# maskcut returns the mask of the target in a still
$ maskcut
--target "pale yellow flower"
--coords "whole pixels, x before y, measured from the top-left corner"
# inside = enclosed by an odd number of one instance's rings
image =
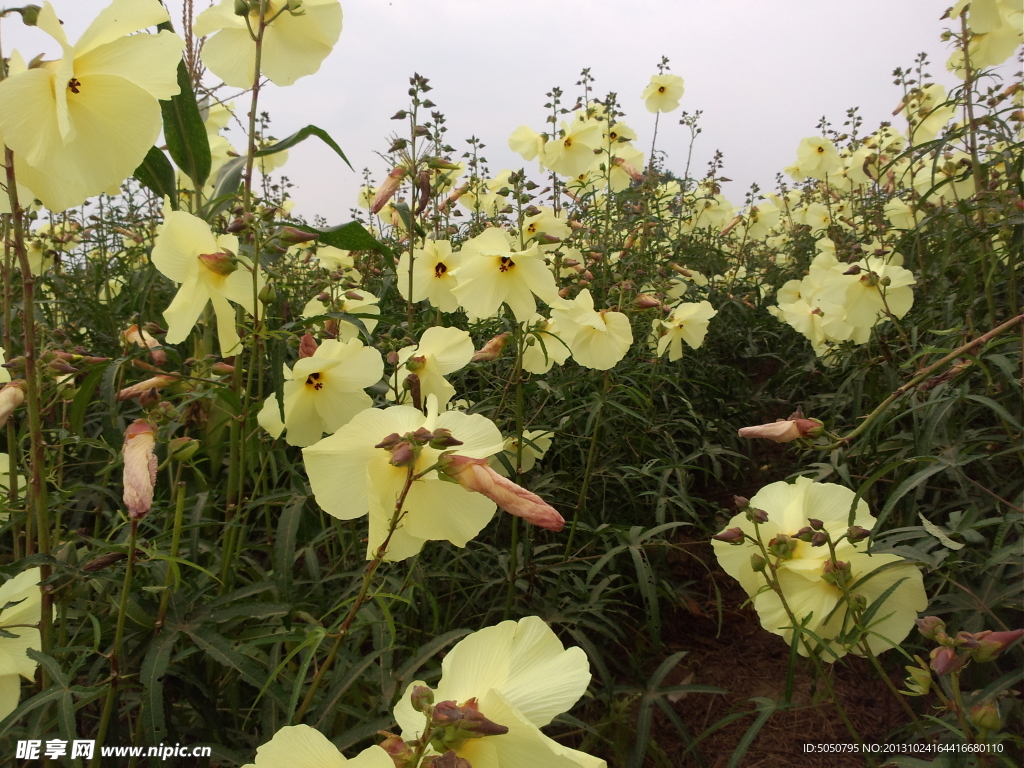
[[[427,299],[431,305],[446,313],[455,312],[460,304],[452,292],[457,283],[453,273],[461,265],[463,256],[461,252],[452,252],[451,242],[447,240],[426,240],[422,249],[415,249],[413,263],[413,290],[412,301],[417,302]],[[403,298],[409,299],[409,272],[410,256],[407,250],[400,257],[396,279],[399,291]]]
[[[558,321],[562,337],[568,345],[576,362],[585,367],[597,370],[607,370],[618,364],[629,350],[633,340],[631,327],[628,317],[622,313],[608,310],[598,311],[594,309],[593,297],[588,289],[583,289],[572,302],[564,301],[552,308],[552,314]]]
[[[297,9],[290,10],[288,0],[266,0],[265,24],[260,72],[278,86],[292,85],[299,78],[316,73],[339,39],[342,27],[342,9],[338,0],[303,0]],[[249,31],[249,26],[255,31],[259,24],[258,4],[250,4],[248,19],[235,14],[235,0],[222,0],[219,4],[206,10],[197,17],[193,29],[195,36],[209,36],[202,48],[202,60],[209,69],[230,87],[251,88],[254,82],[256,45]]]
[[[863,596],[868,607],[893,585],[895,589],[877,609],[866,639],[873,653],[877,654],[902,642],[914,625],[917,614],[928,606],[920,569],[896,554],[867,554],[863,541],[853,545],[845,538],[836,545],[836,559],[851,565],[851,594]],[[828,546],[813,547],[811,542],[798,541],[790,559],[780,559],[777,572],[785,599],[799,622],[808,619],[807,628],[827,643],[832,653],[825,652],[821,658],[831,661],[849,651],[861,655],[859,646],[841,643],[836,639],[853,626],[840,586],[825,578],[825,567],[831,556]],[[800,476],[793,485],[783,481],[764,486],[749,502],[752,507],[766,512],[769,520],[758,527],[765,544],[781,533],[791,537],[809,524],[809,519],[818,519],[835,542],[847,532],[849,515],[855,499],[854,492],[837,484],[817,483]],[[717,540],[712,542],[720,566],[738,581],[753,601],[764,629],[792,640],[792,623],[776,593],[767,588],[763,576],[752,569],[751,555],[759,551],[752,542],[734,546]],[[865,501],[857,499],[853,525],[870,531],[875,522]],[[753,537],[755,525],[742,512],[729,521],[727,528],[737,527]],[[808,655],[806,644],[797,645],[801,654]]]
[[[308,446],[320,440],[324,433],[332,433],[351,420],[354,415],[372,406],[372,399],[362,390],[379,382],[383,375],[383,361],[379,350],[365,346],[358,338],[349,341],[325,340],[312,356],[299,359],[292,369],[284,368],[284,422],[281,421],[279,402],[276,395],[270,395],[257,417],[259,422],[275,439],[287,428],[286,442],[291,445]]]
[[[398,351],[399,366],[392,380],[392,387],[398,390],[401,402],[409,399],[403,396],[403,382],[414,372],[418,378],[423,403],[432,394],[438,399],[438,408],[444,408],[456,393],[455,389],[444,377],[465,367],[474,355],[475,348],[469,333],[461,329],[436,326],[426,330],[416,345],[405,347]],[[389,391],[389,399],[395,396]]]
[[[434,694],[434,702],[453,701],[459,706],[472,699],[483,716],[508,729],[508,733],[468,739],[453,746],[458,756],[467,760],[475,768],[504,768],[529,764],[533,768],[605,768],[605,761],[563,746],[544,735],[540,729],[574,705],[585,692],[591,677],[587,655],[578,647],[565,648],[551,629],[539,617],[531,616],[517,621],[506,621],[471,634],[454,646],[442,661],[442,675]],[[425,726],[425,715],[412,707],[411,692],[424,682],[414,681],[393,711],[405,739],[417,739]]]
[[[315,297],[308,302],[303,309],[302,316],[307,318],[334,312],[356,315],[362,323],[368,334],[373,332],[379,321],[373,317],[366,317],[366,315],[380,315],[380,309],[378,305],[379,298],[369,292],[362,289],[347,291],[341,298],[335,301],[333,306]],[[342,341],[348,341],[361,335],[361,330],[355,323],[344,320],[337,320],[337,338]]]
[[[18,603],[0,612],[0,628],[12,637],[0,636],[0,721],[17,708],[19,702],[21,677],[33,682],[38,664],[27,656],[26,649],[40,650],[40,631],[32,625],[37,625],[41,619],[41,595],[38,585],[41,577],[40,568],[32,568],[21,573],[0,586],[0,608],[9,603]]]
[[[645,105],[648,111],[653,113],[674,111],[679,106],[679,102],[684,92],[684,81],[680,76],[666,73],[652,76],[651,81],[642,93],[641,98],[645,100]]]
[[[530,318],[536,310],[535,295],[549,304],[557,299],[557,289],[553,276],[544,261],[543,255],[536,242],[524,251],[513,252],[507,235],[502,229],[490,228],[463,244],[461,251],[462,263],[454,273],[458,284],[451,291],[471,318],[485,318],[494,315],[503,303],[508,304],[518,321],[523,322]]]
[[[536,313],[529,323],[523,324],[524,330],[530,334],[527,338],[525,351],[523,355],[522,366],[525,371],[536,374],[545,374],[556,364],[563,365],[572,353],[562,337],[561,329],[556,318],[547,319]]]
[[[238,239],[230,235],[215,236],[206,221],[182,211],[165,211],[165,219],[158,232],[152,252],[152,262],[165,276],[182,285],[163,315],[168,324],[166,343],[175,345],[186,339],[208,303],[212,301],[217,320],[218,333],[222,355],[229,356],[239,351],[240,340],[235,329],[235,312],[228,301],[236,302],[251,314],[254,309],[252,268],[247,260],[238,254]],[[263,287],[263,277],[258,275],[257,291]]]
[[[803,139],[798,147],[795,165],[786,168],[786,172],[795,180],[800,181],[808,177],[824,181],[829,175],[834,174],[842,168],[843,164],[835,146],[831,140],[821,137],[809,137]]]
[[[90,25],[74,46],[69,44],[57,15],[47,1],[40,10],[37,26],[61,45],[63,58],[23,71],[0,82],[0,134],[15,154],[18,180],[27,186],[51,211],[64,211],[101,192],[118,192],[121,181],[132,175],[160,134],[162,119],[158,101],[179,93],[176,74],[184,42],[175,34],[166,30],[155,35],[131,34],[170,19],[158,0],[114,0]]]
[[[520,473],[529,472],[546,453],[550,449],[554,433],[547,430],[524,430],[522,443]],[[515,435],[511,435],[505,439],[503,446],[503,454],[513,468],[516,466],[517,453],[519,449],[519,438]],[[499,473],[506,477],[509,473],[504,464],[495,457],[491,457],[490,465]]]
[[[343,768],[394,768],[393,761],[384,749],[375,745],[367,748],[354,758],[346,759],[330,741],[318,731],[306,725],[284,726],[277,731],[270,741],[257,748],[254,764],[248,764],[242,768]]]
[[[707,300],[696,303],[681,303],[674,308],[668,319],[655,321],[656,330],[661,334],[658,341],[657,352],[660,357],[668,351],[670,361],[675,362],[682,357],[682,342],[685,341],[690,347],[695,349],[701,346],[706,335],[710,320],[718,313]]]
[[[560,135],[548,140],[544,147],[542,161],[544,166],[560,175],[574,177],[587,171],[593,163],[595,150],[600,149],[603,131],[601,124],[593,120],[583,121],[562,122]]]
[[[431,432],[438,428],[449,430],[452,437],[462,442],[456,449],[460,455],[484,459],[502,450],[502,437],[496,426],[484,416],[453,411],[437,413],[436,399],[428,398],[428,414],[409,406],[395,406],[385,409],[372,408],[356,414],[351,421],[336,432],[302,451],[306,469],[316,501],[329,514],[344,521],[369,516],[367,559],[371,559],[385,540],[399,498],[409,476],[408,467],[392,465],[393,453],[382,445],[390,435],[401,437],[422,428]],[[387,548],[385,560],[398,561],[416,555],[427,540],[447,540],[462,548],[492,519],[496,505],[487,498],[441,478],[433,468],[444,449],[426,445],[420,449],[411,466],[415,476],[402,507],[402,516]]]

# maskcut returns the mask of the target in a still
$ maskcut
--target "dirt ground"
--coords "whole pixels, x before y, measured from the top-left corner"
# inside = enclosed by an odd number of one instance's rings
[[[750,712],[700,742],[701,758],[686,753],[686,745],[666,716],[658,710],[652,734],[678,768],[724,768],[738,744],[757,717],[755,696],[780,700],[786,684],[789,648],[782,638],[763,631],[752,608],[742,606],[746,596],[735,581],[715,567],[709,573],[692,555],[714,564],[710,546],[697,544],[686,547],[692,556],[683,555],[674,565],[683,580],[693,580],[687,609],[678,609],[666,617],[666,637],[680,638],[665,649],[666,655],[682,650],[689,652],[662,685],[685,683],[715,685],[728,689],[728,695],[688,694],[673,703],[674,709],[695,737],[732,712]],[[741,764],[745,768],[858,768],[866,764],[864,756],[804,753],[804,743],[849,743],[853,740],[827,696],[821,681],[815,682],[812,665],[801,658],[795,680],[792,709],[775,712],[756,735]],[[908,718],[866,660],[850,656],[832,667],[834,690],[859,734],[867,743],[885,743]],[[722,620],[719,632],[715,587],[721,592]],[[902,665],[894,665],[893,680],[902,688]]]

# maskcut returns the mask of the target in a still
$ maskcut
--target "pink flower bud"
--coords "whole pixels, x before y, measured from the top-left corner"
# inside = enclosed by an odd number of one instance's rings
[[[133,324],[126,329],[122,334],[126,342],[133,344],[141,348],[150,350],[150,357],[155,365],[161,366],[165,364],[167,360],[166,353],[158,347],[162,346],[160,342],[144,329],[140,329],[138,325]]]
[[[7,383],[0,391],[0,426],[4,425],[12,412],[25,401],[25,381],[19,380]]]
[[[178,377],[166,374],[161,374],[125,388],[120,391],[118,395],[118,400],[121,401],[129,399],[138,398],[152,389],[159,390],[179,381]]]
[[[475,352],[471,359],[471,362],[489,361],[493,361],[500,355],[509,335],[507,332],[498,335],[489,340],[480,350]]]
[[[371,213],[376,214],[385,206],[398,189],[402,181],[409,171],[400,166],[393,169],[388,175],[383,184],[379,187],[371,205]]]
[[[750,438],[765,438],[777,442],[788,442],[802,438],[815,437],[823,432],[822,422],[814,419],[792,418],[785,420],[778,420],[773,423],[741,428],[738,432],[739,437]]]
[[[122,452],[124,460],[124,501],[133,520],[141,519],[148,513],[152,505],[157,469],[157,459],[154,452],[156,437],[156,428],[145,419],[136,419],[125,432],[125,440]]]
[[[959,669],[962,663],[961,660],[953,649],[945,646],[939,646],[931,650],[930,657],[931,661],[930,666],[938,675],[947,675]]]
[[[715,540],[730,544],[741,544],[745,539],[745,535],[742,529],[738,527],[733,527],[711,537],[714,541]]]
[[[994,632],[988,631],[975,634],[980,646],[974,651],[974,658],[981,663],[993,660],[1010,645],[1018,640],[1024,633],[1024,628],[1019,630]]]
[[[482,494],[493,501],[501,508],[512,515],[524,518],[529,522],[540,527],[557,532],[562,530],[565,522],[563,517],[542,499],[491,469],[487,459],[479,459],[456,455],[448,456],[447,466],[443,470],[458,482],[465,489]]]
[[[921,635],[927,639],[935,639],[938,632],[944,632],[946,625],[938,616],[926,616],[915,620]]]
[[[657,308],[661,306],[661,302],[652,296],[645,294],[639,294],[635,300],[635,305],[640,309]]]
[[[238,269],[238,264],[236,259],[223,252],[217,252],[208,254],[199,254],[198,259],[206,268],[215,273],[223,276],[230,275]]]
[[[301,338],[299,346],[299,358],[307,358],[313,356],[318,348],[318,344],[312,335],[306,332]]]

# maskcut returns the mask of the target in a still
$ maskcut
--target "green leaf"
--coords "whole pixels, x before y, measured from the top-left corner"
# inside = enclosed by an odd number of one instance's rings
[[[262,689],[267,683],[265,671],[261,670],[237,649],[233,648],[226,639],[207,627],[189,628],[188,633],[197,646],[204,650],[210,658],[225,666],[231,667],[239,672],[243,680],[258,690]],[[283,708],[287,708],[288,700],[279,684],[267,685],[268,692]]]
[[[755,721],[748,729],[738,743],[727,764],[727,768],[738,768],[747,750],[761,729],[776,710],[777,706],[776,701],[763,697],[757,697],[750,700],[758,703],[758,716]]]
[[[167,729],[164,709],[163,676],[168,668],[171,654],[178,635],[178,630],[168,628],[156,636],[149,648],[141,666],[140,680],[145,687],[144,699],[145,705],[142,709],[142,716],[149,741],[153,744],[161,743],[167,736]]]
[[[166,196],[170,198],[171,205],[174,210],[178,210],[177,187],[174,169],[164,152],[154,145],[149,151],[132,176],[162,199]]]
[[[104,363],[97,366],[90,371],[80,385],[69,410],[69,418],[72,432],[80,435],[83,431],[85,413],[94,402],[94,394],[102,379],[108,363]]]
[[[208,178],[211,168],[211,155],[208,136],[196,100],[187,68],[183,60],[178,62],[177,77],[180,93],[169,100],[160,102],[164,128],[164,134],[169,154],[177,166],[192,179],[197,188],[202,188]]]
[[[371,235],[362,224],[355,220],[346,224],[322,230],[300,225],[295,228],[317,234],[321,243],[345,250],[355,251],[364,250],[374,250],[394,260],[394,256],[391,250]]]
[[[292,575],[296,552],[295,546],[298,528],[302,518],[306,499],[298,494],[284,509],[278,522],[277,537],[275,542],[274,565],[274,574],[278,587],[285,602],[289,602],[291,598]]]
[[[266,146],[255,152],[255,156],[260,157],[284,151],[300,143],[310,136],[315,136],[319,138],[340,156],[346,164],[352,169],[351,164],[339,146],[325,130],[313,125],[308,125],[292,135],[272,145]]]

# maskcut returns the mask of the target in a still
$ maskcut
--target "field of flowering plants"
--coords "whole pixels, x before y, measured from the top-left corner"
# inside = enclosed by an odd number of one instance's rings
[[[112,0],[84,31],[65,27],[50,3],[0,9],[0,33],[25,24],[53,38],[63,53],[53,61],[0,44],[3,270],[0,413],[0,765],[310,768],[737,768],[741,766],[1018,766],[1024,754],[1024,394],[1024,150],[1024,83],[1020,75],[1023,0],[959,0],[944,16],[955,88],[933,82],[924,56],[895,74],[893,122],[867,127],[856,109],[812,129],[768,192],[754,185],[741,201],[726,199],[721,156],[699,171],[658,149],[658,126],[700,134],[700,104],[684,112],[684,82],[664,57],[630,97],[605,94],[586,68],[573,88],[546,93],[547,124],[510,126],[505,137],[452,138],[428,78],[417,74],[350,213],[330,221],[300,217],[280,168],[301,141],[349,163],[327,124],[274,140],[260,96],[316,74],[343,32],[338,0],[224,0],[173,18],[159,0]],[[519,153],[522,168],[491,168],[484,139]]]

